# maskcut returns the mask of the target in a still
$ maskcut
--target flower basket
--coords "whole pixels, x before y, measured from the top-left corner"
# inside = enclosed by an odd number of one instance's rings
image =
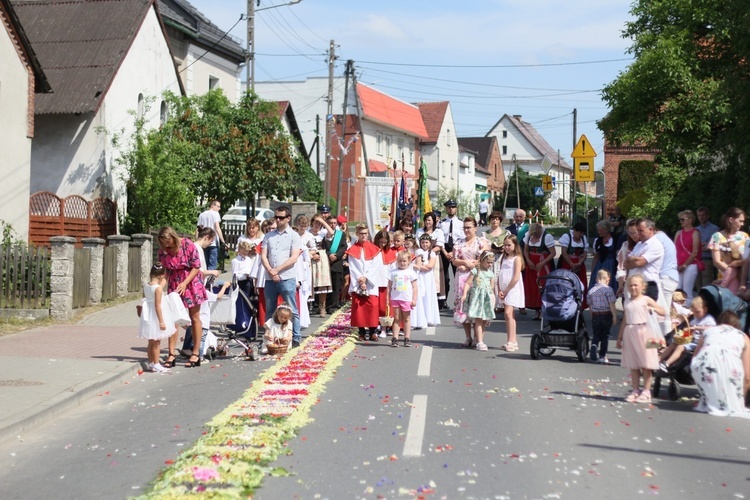
[[[688,344],[692,342],[692,334],[691,330],[689,326],[689,319],[686,317],[681,315],[685,324],[685,328],[676,328],[675,332],[671,341],[677,345],[684,345]]]
[[[379,322],[381,326],[385,328],[389,328],[393,325],[394,319],[390,314],[390,308],[388,304],[386,307],[386,315],[384,316],[379,317]]]
[[[287,344],[278,344],[273,343],[267,344],[268,354],[271,355],[279,355],[284,354],[287,352],[289,345]]]

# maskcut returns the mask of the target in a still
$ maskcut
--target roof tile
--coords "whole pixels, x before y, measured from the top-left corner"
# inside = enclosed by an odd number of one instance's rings
[[[396,99],[361,83],[357,83],[356,89],[365,118],[369,119],[414,135],[421,138],[427,138],[427,131],[418,108],[415,106]]]

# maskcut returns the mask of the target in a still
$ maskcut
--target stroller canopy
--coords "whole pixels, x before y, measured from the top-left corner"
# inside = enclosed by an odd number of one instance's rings
[[[739,317],[742,330],[747,332],[747,314],[748,304],[729,290],[729,289],[715,285],[709,285],[702,288],[699,292],[699,294],[706,304],[709,312],[716,320],[722,311],[730,310],[736,313]]]
[[[577,275],[568,269],[558,269],[545,276],[538,278],[540,285],[543,286],[542,297],[542,316],[544,320],[551,321],[566,321],[574,318],[577,312],[581,306],[584,287]]]

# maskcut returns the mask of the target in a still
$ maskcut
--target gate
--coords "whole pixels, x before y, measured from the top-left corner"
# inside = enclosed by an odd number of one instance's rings
[[[91,237],[106,238],[111,235],[117,234],[116,219],[116,203],[106,198],[98,198],[90,202],[77,195],[73,195],[63,199],[50,192],[38,192],[31,195],[29,202],[29,241],[38,246],[50,247],[49,238],[62,235],[76,238],[79,243],[82,238]]]

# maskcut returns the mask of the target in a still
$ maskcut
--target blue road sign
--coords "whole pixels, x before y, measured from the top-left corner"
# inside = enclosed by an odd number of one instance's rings
[[[544,196],[544,192],[542,187],[540,186],[537,187],[536,186],[534,192],[536,197],[542,197]]]

